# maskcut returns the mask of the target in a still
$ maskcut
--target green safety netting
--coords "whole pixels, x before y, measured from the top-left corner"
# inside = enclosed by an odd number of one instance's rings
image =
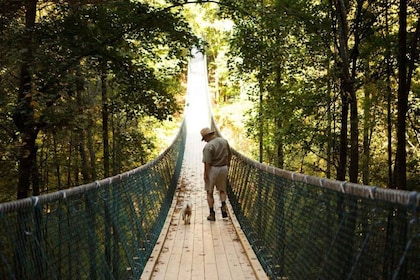
[[[237,219],[267,274],[272,279],[420,279],[420,250],[419,193],[365,186],[309,176],[262,165],[234,151],[229,174],[229,198]],[[162,228],[172,201],[181,167],[184,152],[186,129],[184,124],[173,144],[160,156],[148,164],[126,173],[76,188],[36,197],[0,204],[0,279],[139,279]]]
[[[170,147],[152,162],[126,173],[78,187],[36,197],[0,204],[0,279],[139,279],[158,238],[171,205],[183,159],[186,130],[183,124],[180,131]]]
[[[229,174],[229,198],[237,218],[243,230],[267,274],[272,279],[420,279],[420,231],[419,210],[420,193],[394,190],[353,184],[308,176],[270,167],[251,160],[234,151]]]

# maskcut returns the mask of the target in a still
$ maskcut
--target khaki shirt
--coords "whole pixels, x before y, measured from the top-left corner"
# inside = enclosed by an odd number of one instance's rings
[[[231,155],[230,147],[228,143],[224,138],[220,137],[216,137],[211,140],[207,142],[203,150],[203,163],[207,163],[211,165],[212,166],[221,166],[228,165]]]

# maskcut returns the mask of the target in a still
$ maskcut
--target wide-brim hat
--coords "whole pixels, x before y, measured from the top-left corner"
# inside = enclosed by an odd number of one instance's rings
[[[203,141],[205,136],[210,135],[208,134],[213,134],[214,132],[214,131],[207,127],[206,127],[202,129],[201,129],[200,133],[202,137],[201,141]]]

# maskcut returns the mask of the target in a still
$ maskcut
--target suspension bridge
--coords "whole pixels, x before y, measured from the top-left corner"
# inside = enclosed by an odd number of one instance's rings
[[[203,145],[199,132],[202,127],[211,126],[220,133],[213,119],[207,89],[206,58],[200,53],[195,53],[189,64],[187,99],[183,123],[171,145],[158,157],[145,165],[125,173],[77,187],[48,194],[0,204],[0,279],[420,279],[420,193],[366,186],[314,177],[271,167],[251,160],[234,149],[229,175],[228,200],[229,218],[222,219],[218,197],[216,193],[216,222],[207,221],[208,210],[203,183],[203,166],[201,156]],[[193,214],[189,226],[182,222],[180,211],[186,200],[193,205]]]

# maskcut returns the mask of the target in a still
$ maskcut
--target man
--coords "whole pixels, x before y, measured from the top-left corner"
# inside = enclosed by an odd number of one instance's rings
[[[201,130],[200,133],[202,137],[202,140],[207,142],[203,150],[204,175],[205,187],[207,194],[207,200],[210,211],[210,215],[206,219],[210,221],[215,221],[214,200],[213,191],[214,193],[214,185],[218,189],[222,205],[221,210],[223,219],[227,217],[226,200],[227,195],[226,190],[226,183],[231,157],[231,151],[228,142],[224,138],[216,136],[214,131],[207,127]]]

